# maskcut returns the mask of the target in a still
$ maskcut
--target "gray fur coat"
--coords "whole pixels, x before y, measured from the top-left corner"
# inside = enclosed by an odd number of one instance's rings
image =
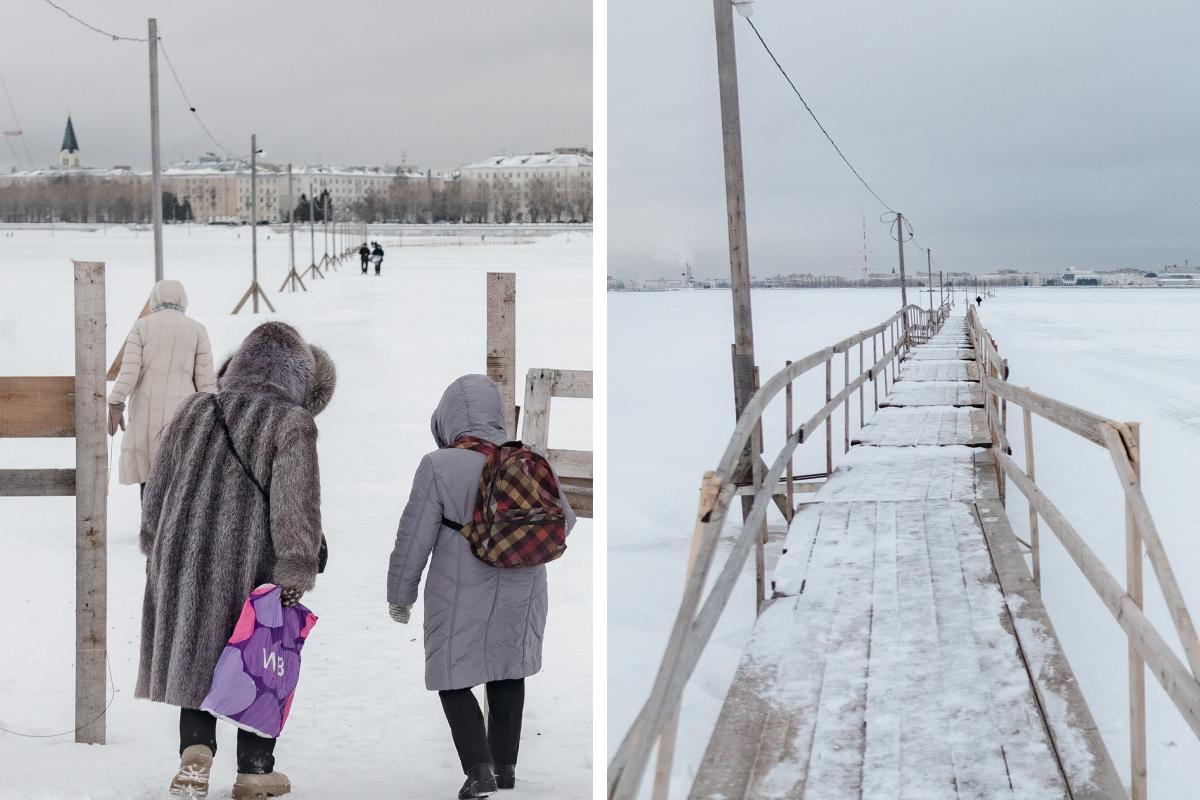
[[[255,329],[220,370],[217,396],[239,454],[271,496],[270,506],[239,464],[216,418],[212,394],[196,394],[183,401],[163,436],[143,499],[140,545],[148,560],[144,599],[139,673],[135,696],[197,709],[210,688],[214,667],[252,588],[267,582],[308,591],[315,583],[321,537],[320,490],[314,417],[330,402],[336,379],[333,363],[323,351],[307,344],[292,327],[279,322],[268,322]]]
[[[430,690],[460,689],[495,680],[523,678],[540,672],[548,607],[546,567],[498,568],[476,559],[462,533],[442,524],[443,517],[459,523],[469,520],[476,503],[485,456],[471,450],[445,448],[467,433],[497,444],[507,442],[501,396],[495,383],[485,375],[467,375],[454,382],[445,392],[432,418],[432,432],[439,449],[423,457],[416,474],[407,506],[403,512],[390,561],[387,590],[389,604],[413,605],[426,563],[430,564],[423,597],[426,687]],[[576,518],[565,497],[560,495],[569,532]]]

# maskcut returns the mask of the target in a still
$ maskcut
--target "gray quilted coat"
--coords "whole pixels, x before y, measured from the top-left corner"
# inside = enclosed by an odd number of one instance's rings
[[[217,396],[239,455],[270,493],[270,506],[239,464],[217,420],[212,394],[195,394],[184,401],[163,435],[143,499],[140,545],[148,560],[143,608],[139,674],[134,696],[197,709],[210,688],[213,670],[250,591],[265,581],[307,591],[315,585],[321,536],[320,489],[315,416],[329,403],[336,381],[334,365],[322,349],[308,345],[294,328],[279,322],[267,322],[249,334],[235,355],[220,370]]]
[[[548,609],[546,565],[524,568],[496,568],[475,558],[461,533],[442,524],[443,516],[459,524],[469,519],[476,503],[484,455],[465,449],[440,449],[424,456],[415,476],[409,501],[400,521],[388,574],[388,603],[408,606],[415,602],[423,569],[430,562],[424,593],[424,631],[427,689],[448,690],[472,687],[489,681],[522,678],[535,674],[541,669],[542,645]],[[432,432],[439,449],[467,434],[500,444],[506,441],[501,395],[495,383],[484,375],[466,375],[448,386],[432,418]],[[564,496],[568,532],[576,518]]]

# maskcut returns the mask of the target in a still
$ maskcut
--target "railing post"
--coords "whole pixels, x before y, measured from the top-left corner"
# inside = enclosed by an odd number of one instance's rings
[[[826,417],[826,479],[828,480],[832,473],[832,413]],[[825,362],[825,404],[827,405],[830,401],[832,396],[831,389],[832,374],[831,369],[832,355]]]
[[[874,412],[878,413],[878,390],[877,375],[872,373],[873,402]],[[879,360],[877,344],[877,334],[873,334],[872,339],[873,354],[872,361],[873,367]]]
[[[1130,747],[1131,800],[1147,800],[1147,764],[1145,686],[1145,664],[1131,642],[1128,651],[1129,673]],[[1135,522],[1131,503],[1126,499],[1126,551],[1127,593],[1138,608],[1143,606],[1142,538]],[[1129,459],[1140,488],[1141,463],[1140,454],[1140,422],[1128,422],[1127,426],[1130,432]]]
[[[767,536],[767,524],[765,516],[755,537],[756,585],[756,615],[762,612],[765,599],[765,555],[764,548]],[[753,488],[755,492],[764,484],[764,465],[760,455],[763,450],[763,429],[761,415],[756,424],[753,437],[754,445],[754,452],[751,471]],[[756,365],[753,369],[753,389],[756,394],[760,387],[759,369]],[[753,500],[751,496],[743,500]]]
[[[844,400],[843,408],[844,424],[844,452],[848,452],[850,445],[850,398],[848,393]],[[850,349],[848,345],[844,353],[844,389],[849,386],[850,363]]]
[[[1033,579],[1040,591],[1040,549],[1038,523],[1038,514],[1034,505],[1030,502],[1029,507],[1030,531],[1030,542],[1031,546]],[[1032,412],[1027,408],[1023,408],[1024,436],[1026,456],[1026,471],[1031,481],[1036,483],[1036,477],[1032,427]]]
[[[860,383],[859,390],[860,422],[860,429],[865,426],[865,386]],[[864,373],[864,340],[860,340],[858,344],[859,348],[859,377]]]
[[[787,502],[786,522],[790,525],[794,517],[795,506],[794,501],[794,476],[793,459],[789,458],[787,466],[787,478],[786,482]],[[785,415],[786,437],[789,441],[793,433],[793,383],[789,380],[785,389]],[[785,367],[791,367],[792,361],[786,361]]]

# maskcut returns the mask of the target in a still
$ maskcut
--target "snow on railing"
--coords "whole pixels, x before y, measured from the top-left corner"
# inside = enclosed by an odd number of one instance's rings
[[[1043,518],[1127,636],[1129,653],[1131,798],[1144,800],[1147,795],[1145,668],[1149,667],[1194,733],[1200,738],[1200,641],[1141,487],[1140,423],[1114,421],[1007,382],[1008,363],[1000,357],[994,340],[983,326],[974,308],[967,308],[968,328],[974,343],[1003,503],[1006,477],[1027,497],[1030,516],[1030,543],[1034,582],[1041,587],[1039,518]],[[1126,500],[1126,586],[1122,587],[1080,535],[1036,484],[1031,415],[1036,414],[1109,451]],[[1187,659],[1185,667],[1143,612],[1142,550],[1144,545]],[[1010,402],[1022,408],[1026,465],[1024,472],[1013,460],[1007,436],[1007,406]]]
[[[950,313],[949,303],[933,311],[909,304],[880,324],[788,364],[757,390],[743,411],[716,469],[705,473],[701,485],[683,597],[651,693],[610,762],[608,773],[609,800],[631,800],[637,796],[656,743],[659,755],[654,784],[654,799],[667,797],[680,701],[684,690],[726,606],[752,547],[756,554],[756,586],[759,611],[764,601],[765,575],[763,547],[766,537],[766,514],[771,504],[779,505],[789,523],[795,512],[794,493],[817,490],[833,471],[833,413],[841,406],[845,415],[844,450],[849,450],[850,401],[856,390],[859,394],[860,422],[865,414],[865,383],[872,382],[878,409],[878,378],[883,377],[886,396],[889,365],[893,381],[899,356],[911,345],[931,339]],[[800,427],[792,429],[792,383],[802,375],[822,365],[825,369],[825,404]],[[707,597],[703,593],[734,496],[753,497],[748,509],[743,500],[743,526]],[[763,412],[782,391],[785,395],[786,439],[769,467],[761,460]],[[823,424],[825,428],[826,472],[813,475],[792,475],[792,455],[799,445],[812,440]],[[842,353],[844,386],[836,395],[832,390],[833,359]],[[859,349],[858,376],[850,377],[850,354],[856,345]],[[873,364],[864,366],[864,342],[871,339]]]

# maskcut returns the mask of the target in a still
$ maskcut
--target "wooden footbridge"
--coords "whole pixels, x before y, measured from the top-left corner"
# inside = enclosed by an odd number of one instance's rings
[[[947,305],[934,312],[909,306],[878,326],[788,365],[754,393],[717,468],[704,476],[684,598],[652,692],[609,766],[609,798],[638,798],[655,749],[659,757],[652,790],[655,799],[668,797],[680,697],[752,550],[756,552],[760,612],[688,797],[716,800],[784,798],[1145,798],[1146,772],[1144,672],[1148,666],[1193,730],[1200,737],[1200,644],[1139,484],[1138,424],[1111,421],[1007,382],[1007,365],[973,311],[953,318]],[[1041,600],[1039,521],[1051,530],[1129,637],[1130,786],[1123,786]],[[1125,489],[1128,571],[1122,586],[1036,484],[1031,419],[1035,413],[1106,449]],[[1141,611],[1143,546],[1169,606],[1186,664]],[[824,367],[826,404],[803,424],[794,428],[792,385],[799,375]],[[762,450],[762,414],[782,394],[787,437],[770,466],[750,455]],[[728,509],[737,495],[744,496],[744,524],[715,580],[710,574]],[[769,577],[765,568],[766,513],[778,506],[789,525],[782,555]],[[794,477],[791,463],[796,446],[814,440],[825,441],[826,472]],[[1030,542],[1017,539],[1004,509],[1010,482],[1030,501]],[[1026,464],[1014,463],[1008,441],[1008,405],[1022,413]],[[840,463],[833,463],[835,411],[844,418]],[[845,380],[835,394],[832,377],[838,360]],[[855,398],[861,430],[850,436]]]

